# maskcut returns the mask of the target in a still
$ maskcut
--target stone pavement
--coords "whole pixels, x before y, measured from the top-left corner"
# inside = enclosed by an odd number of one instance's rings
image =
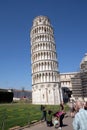
[[[53,127],[55,126],[51,127],[47,127],[46,122],[42,122],[42,123],[37,124],[33,126],[27,127],[29,128],[25,128],[22,130],[59,130],[56,128]],[[73,120],[73,117],[72,119],[69,115],[68,117],[64,118],[63,122],[64,126],[63,125],[62,130],[73,130],[72,124]]]

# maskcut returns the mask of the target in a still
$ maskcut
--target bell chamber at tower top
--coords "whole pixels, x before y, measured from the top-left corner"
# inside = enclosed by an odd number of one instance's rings
[[[48,18],[49,17],[43,16],[40,16],[36,17],[33,21],[33,25],[31,29],[30,35],[31,41],[31,45],[36,43],[39,42],[43,42],[41,41],[45,42],[48,41],[46,42],[51,42],[52,44],[52,41],[54,45],[55,44],[54,40],[54,36],[53,27],[52,27]]]
[[[37,62],[39,60],[44,60],[48,59],[57,61],[55,60],[57,60],[56,52],[56,48],[55,44],[54,37],[53,27],[51,25],[49,20],[47,16],[40,16],[36,17],[33,21],[33,23],[30,34],[31,44],[31,49],[32,59],[31,57],[32,61],[33,62]]]
[[[43,24],[46,25],[50,25],[50,21],[49,21],[48,17],[44,16],[39,16],[35,18],[33,22],[33,27]]]

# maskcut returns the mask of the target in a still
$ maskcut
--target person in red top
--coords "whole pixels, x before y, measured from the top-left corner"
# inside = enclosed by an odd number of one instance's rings
[[[47,112],[46,111],[46,107],[43,105],[41,105],[42,116],[41,120],[47,121],[46,120],[46,116]]]
[[[59,107],[59,111],[54,114],[56,115],[54,116],[59,117],[59,121],[60,127],[59,126],[60,130],[63,125],[63,122],[64,116],[66,113],[64,111],[64,104],[62,102]]]
[[[60,127],[64,126],[63,125],[63,121],[65,113],[64,110],[64,103],[61,103],[60,106],[60,113],[59,111],[60,117]]]

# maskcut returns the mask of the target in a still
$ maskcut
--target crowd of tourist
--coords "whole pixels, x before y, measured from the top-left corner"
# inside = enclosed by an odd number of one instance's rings
[[[54,125],[54,127],[60,129],[61,130],[61,129],[63,125],[63,120],[66,113],[65,114],[64,107],[64,103],[61,103],[59,107],[59,109],[55,114],[54,112],[50,110],[46,110],[46,107],[42,105],[41,106],[42,116],[41,120],[47,121],[46,122],[47,126],[50,127]]]
[[[73,125],[73,130],[87,130],[87,102],[79,101],[75,101],[71,103],[70,110],[70,117],[73,118],[72,127]],[[54,112],[50,110],[46,110],[46,107],[42,105],[41,106],[41,110],[43,114],[41,120],[42,120],[46,121],[46,125],[49,127],[54,126],[54,127],[60,129],[58,130],[62,130],[63,124],[63,120],[66,114],[64,107],[64,103],[61,103],[58,111],[55,113]]]

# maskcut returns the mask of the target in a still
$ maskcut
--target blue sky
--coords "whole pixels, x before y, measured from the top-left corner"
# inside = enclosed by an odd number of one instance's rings
[[[39,15],[43,15],[48,16],[54,29],[54,33],[58,58],[59,66],[59,71],[62,73],[79,71],[80,62],[84,56],[84,55],[87,51],[87,0],[0,0],[0,88],[11,88],[22,89],[24,86],[24,89],[31,90],[31,64],[30,43],[30,37],[29,37],[33,19],[37,16]]]

